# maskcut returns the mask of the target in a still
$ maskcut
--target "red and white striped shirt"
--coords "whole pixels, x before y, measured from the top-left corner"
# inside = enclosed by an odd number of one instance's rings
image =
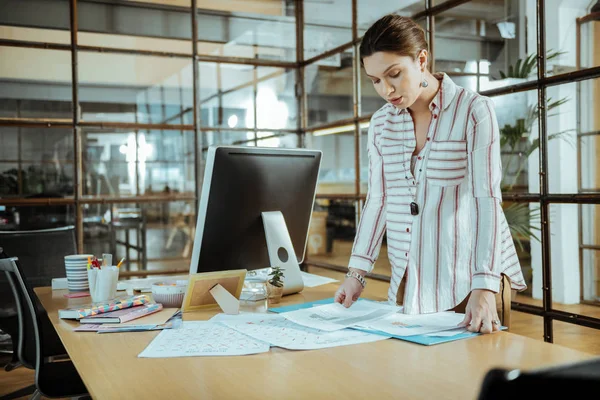
[[[443,72],[435,77],[441,81],[440,89],[430,105],[432,116],[425,145],[418,155],[413,173],[410,168],[412,155],[416,146],[414,123],[407,109],[400,110],[388,103],[378,110],[371,119],[368,134],[369,177],[367,197],[353,246],[349,267],[371,271],[379,253],[384,233],[387,233],[387,249],[392,271],[388,299],[395,303],[399,284],[406,274],[406,280],[403,304],[405,313],[427,313],[448,310],[456,306],[474,289],[488,289],[498,293],[502,273],[509,277],[513,288],[523,290],[526,286],[510,231],[501,204],[502,199],[500,185],[502,174],[499,130],[492,100],[457,85]],[[419,213],[412,216],[410,202],[418,203]]]

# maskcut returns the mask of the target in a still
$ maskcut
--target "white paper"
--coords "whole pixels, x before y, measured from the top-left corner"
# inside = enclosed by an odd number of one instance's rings
[[[330,332],[309,328],[295,323],[280,316],[278,317],[268,318],[258,321],[245,322],[225,321],[221,323],[257,340],[269,343],[274,346],[280,347],[292,350],[302,350],[321,349],[363,343],[368,343],[388,339],[391,337],[375,334],[373,334],[351,329],[347,329]]]
[[[316,287],[318,286],[336,282],[339,282],[339,280],[308,273],[301,270],[301,273],[305,287]]]
[[[219,323],[203,321],[184,321],[179,329],[163,330],[137,357],[156,358],[201,356],[230,356],[254,354],[268,352],[270,347],[268,343],[258,341],[242,334],[237,331]]]
[[[329,331],[339,330],[380,318],[393,313],[397,312],[398,308],[393,306],[376,302],[364,300],[359,300],[348,308],[338,303],[325,304],[310,308],[281,313],[286,318],[296,323],[307,327]]]
[[[464,314],[451,312],[439,312],[441,313],[419,314],[410,314],[396,313],[388,315],[380,319],[358,324],[359,327],[380,331],[395,336],[408,336],[419,335],[456,329],[458,324],[464,319]]]

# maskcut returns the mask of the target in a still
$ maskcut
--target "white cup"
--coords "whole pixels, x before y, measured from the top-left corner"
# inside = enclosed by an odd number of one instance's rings
[[[88,257],[92,257],[92,255],[82,254],[80,255],[69,255],[64,257],[66,277],[67,279],[69,291],[73,292],[82,291],[87,291],[89,286],[88,284],[87,265]]]
[[[106,266],[99,269],[97,268],[91,268],[88,270],[89,290],[93,302],[106,302],[117,297],[116,296],[119,273],[119,269],[115,266]]]

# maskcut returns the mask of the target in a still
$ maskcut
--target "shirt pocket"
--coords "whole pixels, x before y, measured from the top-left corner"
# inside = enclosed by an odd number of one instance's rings
[[[432,141],[426,168],[426,177],[428,182],[433,185],[440,186],[455,186],[460,184],[465,178],[467,171],[467,141]]]

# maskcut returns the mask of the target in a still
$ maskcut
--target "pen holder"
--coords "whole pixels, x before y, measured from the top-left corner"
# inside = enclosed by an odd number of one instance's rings
[[[119,274],[119,269],[115,266],[105,266],[100,269],[96,268],[92,268],[88,270],[89,290],[93,302],[105,302],[115,298],[116,294]]]

